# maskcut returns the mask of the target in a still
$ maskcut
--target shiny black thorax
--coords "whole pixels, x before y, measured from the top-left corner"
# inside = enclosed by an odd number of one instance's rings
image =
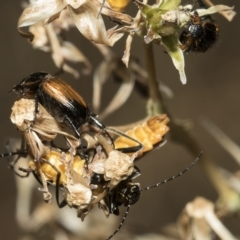
[[[59,78],[53,77],[50,74],[42,72],[38,72],[32,74],[25,78],[18,84],[13,87],[12,92],[19,94],[22,98],[35,99],[36,101],[36,111],[37,113],[39,103],[61,124],[73,130],[76,136],[80,137],[80,133],[78,131],[81,125],[89,121],[91,113],[83,98],[70,86],[65,82]]]
[[[121,181],[114,189],[110,191],[104,199],[104,201],[107,207],[110,214],[119,215],[119,207],[123,205],[124,206],[126,207],[134,204],[140,200],[141,194],[142,191],[139,183],[135,183],[131,181],[140,175],[140,170],[135,166],[134,165],[134,170],[132,174],[125,180]]]
[[[180,46],[182,50],[187,52],[191,51],[196,52],[205,52],[213,46],[217,40],[219,34],[219,30],[218,26],[214,20],[212,19],[210,15],[199,17],[197,11],[195,11],[190,20],[187,24],[186,29],[180,34],[179,41],[180,41],[182,45]]]

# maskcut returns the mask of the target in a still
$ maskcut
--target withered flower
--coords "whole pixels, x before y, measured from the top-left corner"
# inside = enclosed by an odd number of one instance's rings
[[[31,1],[30,5],[25,9],[19,19],[18,24],[18,29],[21,35],[30,39],[32,41],[34,37],[33,33],[25,31],[21,28],[31,26],[39,22],[43,21],[47,24],[52,22],[59,17],[62,11],[68,11],[74,23],[80,32],[89,40],[94,42],[112,46],[123,34],[119,33],[112,33],[112,29],[107,31],[105,27],[104,22],[100,14],[98,17],[98,14],[102,6],[102,2],[98,0],[81,0],[77,1],[71,0],[43,0],[39,1]],[[120,13],[115,14],[111,9],[107,9],[103,8],[101,13],[108,15],[109,17],[113,17],[123,21],[128,22],[132,19],[127,15]]]
[[[138,7],[140,9],[131,26],[125,26],[116,30],[115,32],[129,32],[129,36],[126,43],[126,49],[123,58],[123,62],[128,65],[132,40],[134,34],[137,33],[144,36],[144,40],[146,44],[148,44],[153,41],[158,44],[162,44],[171,58],[175,67],[179,71],[180,79],[183,84],[186,84],[187,80],[184,68],[185,68],[184,58],[182,49],[180,47],[181,43],[179,41],[178,30],[190,21],[191,16],[192,16],[196,10],[199,16],[199,17],[212,14],[217,12],[224,11],[228,11],[234,8],[222,5],[216,5],[211,7],[207,9],[196,9],[192,11],[192,5],[180,6],[181,0],[172,0],[158,1],[158,3],[151,6],[146,4],[146,0],[142,2],[134,0]]]
[[[71,74],[78,79],[79,75],[79,72],[67,64],[67,62],[71,62],[75,63],[79,62],[83,63],[86,67],[81,71],[85,74],[89,74],[92,68],[91,64],[87,58],[74,44],[68,41],[63,40],[60,35],[62,30],[68,30],[73,23],[72,21],[68,22],[69,18],[65,19],[70,15],[65,11],[52,23],[53,24],[46,27],[43,20],[29,27],[30,31],[34,36],[32,43],[33,48],[41,50],[46,52],[50,52],[53,60],[56,66],[61,69]]]
[[[214,211],[214,204],[210,201],[206,199],[201,197],[197,197],[194,201],[188,203],[180,216],[178,222],[178,226],[183,240],[184,239],[203,239],[208,240],[212,239],[212,234],[215,233],[220,239],[235,240],[237,239],[231,233],[223,224],[218,218]]]
[[[102,170],[103,168],[103,172],[98,172],[96,173],[103,174],[104,174],[104,180],[109,181],[108,186],[111,191],[114,187],[115,187],[122,181],[126,179],[132,174],[134,167],[134,160],[137,156],[138,155],[138,151],[134,152],[135,153],[131,156],[114,149],[106,140],[102,135],[96,135],[96,137],[99,142],[103,147],[107,154],[107,158],[103,161],[99,160],[97,161],[101,161],[103,165]],[[98,165],[98,170],[102,169]]]
[[[98,113],[102,120],[111,114],[123,105],[128,99],[133,91],[137,91],[143,99],[149,99],[148,77],[148,73],[143,67],[138,59],[134,57],[131,57],[128,64],[128,68],[127,69],[120,57],[115,56],[114,52],[108,47],[103,45],[96,45],[104,57],[105,58],[99,65],[94,72],[93,79],[93,97],[92,102],[93,108],[95,113]],[[104,84],[105,84],[112,79],[118,83],[120,83],[120,86],[112,99],[104,109],[104,110],[100,112],[101,104],[101,98],[104,93]],[[169,87],[162,82],[159,82],[159,90],[168,98],[173,98],[173,93]]]
[[[11,120],[17,127],[24,136],[28,144],[33,155],[35,160],[38,160],[44,154],[46,149],[42,141],[47,141],[49,142],[54,140],[57,136],[57,134],[63,135],[66,139],[71,147],[73,151],[80,145],[79,140],[72,135],[68,133],[63,131],[54,118],[43,108],[41,104],[38,104],[38,112],[36,116],[35,109],[35,101],[31,99],[26,99],[22,98],[14,103],[13,108],[12,106]]]

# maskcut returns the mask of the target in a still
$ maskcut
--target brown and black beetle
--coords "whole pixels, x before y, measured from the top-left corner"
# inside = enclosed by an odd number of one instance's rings
[[[105,132],[110,139],[112,139],[106,130],[105,126],[96,119],[96,115],[90,111],[85,101],[73,88],[60,78],[51,76],[49,73],[43,72],[37,72],[28,76],[22,80],[19,84],[15,85],[11,91],[18,94],[23,98],[31,99],[35,99],[36,103],[36,114],[38,110],[38,102],[61,124],[73,130],[73,131],[80,140],[81,136],[79,129],[82,125],[86,123],[93,124]]]

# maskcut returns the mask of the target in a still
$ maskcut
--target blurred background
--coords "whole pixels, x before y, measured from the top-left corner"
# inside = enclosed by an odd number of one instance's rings
[[[191,119],[194,125],[192,133],[201,146],[203,151],[207,154],[219,165],[230,171],[238,171],[239,167],[225,150],[213,139],[200,123],[200,118],[206,116],[212,121],[237,143],[240,143],[240,111],[239,107],[240,99],[240,69],[239,65],[240,59],[240,45],[239,14],[230,23],[217,13],[213,18],[218,22],[220,29],[220,36],[216,45],[208,52],[201,54],[190,53],[185,56],[187,77],[188,81],[186,85],[181,84],[178,73],[174,67],[169,57],[161,46],[154,46],[157,73],[158,79],[168,86],[174,92],[174,98],[165,100],[166,106],[173,116],[182,119]],[[22,12],[21,1],[3,1],[0,9],[1,27],[0,62],[1,66],[0,97],[1,120],[0,129],[0,152],[6,152],[5,144],[8,139],[21,137],[19,133],[9,119],[12,105],[16,99],[15,95],[8,94],[12,87],[29,74],[38,71],[44,71],[54,74],[57,70],[49,54],[32,48],[28,41],[20,36],[17,30],[17,21]],[[123,228],[136,233],[160,232],[163,226],[175,222],[187,202],[191,201],[197,196],[202,196],[215,202],[217,195],[198,163],[190,172],[174,181],[152,190],[143,192],[142,197],[138,203],[132,207]],[[136,181],[144,187],[172,176],[181,171],[193,161],[194,157],[182,146],[169,141],[163,147],[137,162],[142,174]],[[0,240],[19,239],[23,234],[15,221],[16,192],[15,176],[8,168],[6,159],[2,158],[0,162],[0,188],[1,192],[0,205]],[[139,120],[146,116],[145,100],[134,91],[126,104],[103,121],[107,125],[121,125]],[[80,34],[74,27],[66,35],[90,60],[95,69],[101,61],[102,56],[97,49]],[[75,79],[70,75],[65,73],[60,76],[76,89],[83,97],[91,109],[92,95],[92,73],[88,76],[82,75],[79,79]],[[106,105],[118,89],[119,84],[110,80],[104,87],[102,106]],[[133,43],[131,53],[144,66],[144,54],[141,40],[135,37]],[[236,235],[240,235],[239,221],[230,220],[226,222],[228,228]],[[112,48],[118,55],[122,57],[125,45],[125,36]],[[237,13],[240,6],[240,2],[232,0],[224,0],[213,3],[234,6]],[[127,11],[135,16],[136,7],[131,3]],[[35,201],[42,201],[42,193],[35,191]],[[122,219],[112,216],[109,220],[116,218],[118,223]],[[103,213],[99,211],[102,218],[106,218]],[[73,66],[80,69],[82,65]],[[76,217],[75,221],[82,221]],[[189,1],[184,4],[193,3]]]

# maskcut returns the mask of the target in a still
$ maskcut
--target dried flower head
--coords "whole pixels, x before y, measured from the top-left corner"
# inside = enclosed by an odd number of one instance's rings
[[[53,60],[56,66],[61,69],[71,74],[75,77],[79,77],[79,72],[67,64],[67,62],[75,62],[73,63],[81,62],[86,66],[82,71],[85,75],[90,73],[92,67],[90,62],[78,48],[72,43],[68,41],[62,39],[61,35],[62,31],[67,30],[72,26],[73,26],[73,22],[68,12],[67,11],[63,11],[59,18],[52,22],[53,24],[46,26],[43,20],[29,27],[30,32],[34,35],[34,39],[31,42],[33,48],[41,50],[46,52],[50,52]]]
[[[112,30],[107,31],[105,27],[104,22],[100,14],[98,17],[99,12],[102,7],[102,3],[98,0],[81,0],[77,1],[67,0],[54,0],[48,1],[41,0],[43,1],[32,1],[29,6],[25,9],[19,19],[18,24],[18,29],[21,35],[30,39],[32,41],[34,37],[33,33],[24,31],[21,28],[31,26],[39,22],[43,21],[47,24],[49,24],[55,20],[61,15],[63,11],[68,11],[75,25],[78,29],[85,37],[91,41],[112,46],[123,34],[112,34]],[[110,17],[116,18],[120,21],[130,22],[131,18],[124,14],[120,13],[116,13],[110,9],[103,8],[101,13],[108,15]]]
[[[214,211],[214,204],[208,200],[201,197],[197,197],[194,201],[188,203],[180,216],[178,221],[178,225],[181,235],[183,239],[212,239],[212,234],[214,233],[222,239],[235,240],[236,239],[217,217]]]
[[[11,120],[17,127],[24,136],[28,144],[35,159],[39,159],[46,151],[45,147],[42,141],[48,141],[48,142],[52,141],[56,138],[57,134],[63,135],[67,140],[70,145],[74,151],[79,145],[79,140],[72,135],[62,130],[62,129],[58,124],[54,118],[39,104],[39,109],[37,115],[35,112],[35,101],[30,99],[25,99],[23,98],[15,102],[12,108]]]
[[[104,168],[103,166],[104,174],[104,179],[109,182],[107,187],[111,190],[116,186],[122,181],[126,179],[132,174],[134,167],[134,159],[137,157],[138,151],[134,153],[131,157],[126,154],[114,149],[113,148],[106,140],[102,135],[96,135],[96,137],[103,147],[107,154],[107,157],[104,162]]]

